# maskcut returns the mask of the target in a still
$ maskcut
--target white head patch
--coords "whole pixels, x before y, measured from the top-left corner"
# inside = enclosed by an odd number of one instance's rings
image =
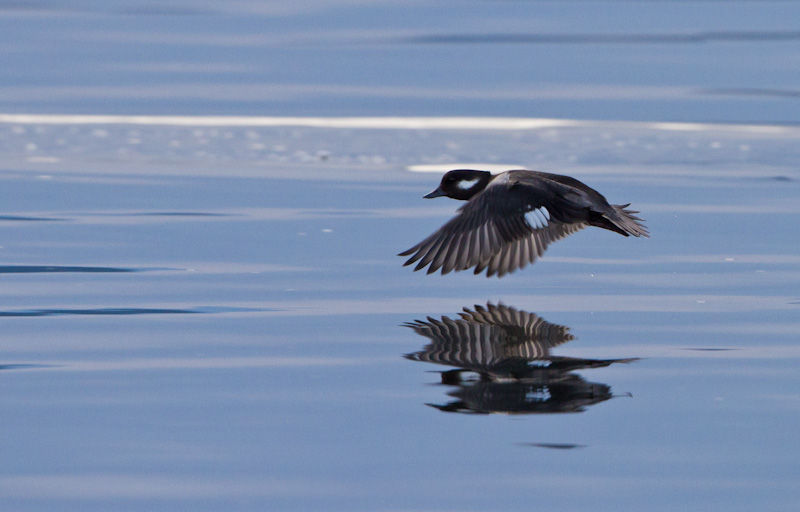
[[[459,180],[456,184],[457,188],[461,189],[462,190],[468,190],[470,189],[478,183],[479,179],[480,178],[473,178],[475,179],[467,180]]]
[[[534,229],[541,229],[547,227],[549,224],[550,218],[550,214],[546,207],[542,206],[541,207],[535,208],[525,213],[526,222]]]

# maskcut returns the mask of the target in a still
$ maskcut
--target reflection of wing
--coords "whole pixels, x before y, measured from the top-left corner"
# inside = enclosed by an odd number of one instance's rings
[[[464,312],[459,314],[463,319],[499,327],[508,334],[506,350],[508,355],[525,358],[531,360],[544,358],[549,356],[549,349],[575,339],[569,332],[569,328],[561,325],[549,323],[537,315],[500,304],[496,305],[489,303],[485,308],[476,304],[473,312],[464,307]]]
[[[432,342],[421,351],[407,355],[409,359],[490,372],[514,362],[525,362],[548,358],[550,348],[573,339],[566,327],[548,323],[536,315],[503,305],[487,304],[487,307],[475,306],[474,310],[465,309],[460,318],[454,319],[445,316],[438,320],[428,317],[426,321],[418,320],[404,324]]]

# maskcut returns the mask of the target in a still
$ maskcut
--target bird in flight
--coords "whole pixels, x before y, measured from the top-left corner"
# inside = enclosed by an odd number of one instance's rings
[[[629,205],[611,205],[599,192],[569,176],[526,170],[513,170],[494,175],[487,171],[461,169],[449,171],[444,175],[438,187],[424,198],[446,197],[466,201],[456,216],[434,233],[398,256],[411,256],[403,265],[416,264],[415,271],[428,267],[427,273],[431,274],[440,269],[442,274],[474,268],[474,273],[479,274],[485,270],[487,277],[501,277],[524,267],[542,256],[548,245],[588,226],[594,226],[613,231],[625,236],[649,237],[648,231],[635,211],[626,209]]]

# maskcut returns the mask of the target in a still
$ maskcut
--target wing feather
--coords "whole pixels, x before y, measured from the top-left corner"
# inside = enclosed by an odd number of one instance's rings
[[[409,257],[405,265],[416,263],[415,271],[428,267],[427,273],[433,273],[441,269],[442,274],[474,268],[476,274],[486,271],[487,278],[496,275],[500,277],[524,267],[541,257],[549,244],[565,237],[585,227],[585,222],[576,222],[571,219],[558,219],[551,213],[555,210],[551,191],[528,183],[523,184],[508,179],[493,182],[460,209],[457,215],[429,237],[400,255]],[[530,220],[526,219],[525,214],[530,214]]]

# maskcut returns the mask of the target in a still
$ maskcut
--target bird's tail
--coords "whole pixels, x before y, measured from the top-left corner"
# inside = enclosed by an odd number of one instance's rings
[[[626,236],[649,237],[649,231],[643,223],[644,220],[635,215],[640,212],[626,209],[631,203],[623,205],[611,205],[611,211],[603,216],[607,220],[610,225],[603,226]]]

